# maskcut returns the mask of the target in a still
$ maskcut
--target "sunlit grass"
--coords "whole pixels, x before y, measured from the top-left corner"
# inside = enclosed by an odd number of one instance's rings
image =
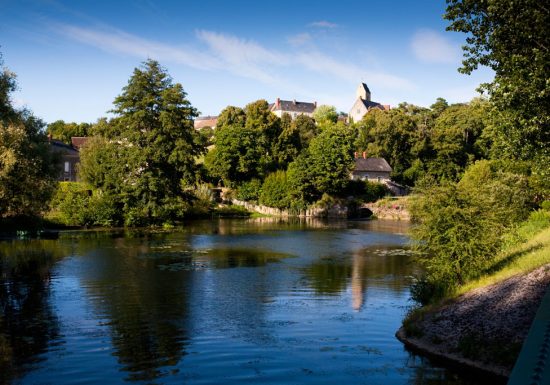
[[[504,250],[495,260],[493,272],[484,275],[458,288],[454,295],[455,297],[471,290],[487,286],[504,280],[518,274],[526,274],[534,270],[543,265],[550,264],[550,227],[547,227],[533,236],[527,241],[514,246],[511,246]],[[497,267],[502,265],[502,269]]]

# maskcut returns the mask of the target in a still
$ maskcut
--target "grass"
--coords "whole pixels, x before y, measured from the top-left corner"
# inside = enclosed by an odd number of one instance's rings
[[[453,293],[453,297],[455,297],[475,289],[491,285],[502,281],[515,275],[526,274],[542,266],[550,263],[550,228],[545,222],[536,218],[531,218],[515,231],[516,234],[520,234],[521,238],[528,239],[523,241],[517,241],[507,247],[497,256],[495,260],[482,276],[461,286]],[[547,226],[541,230],[540,226]]]

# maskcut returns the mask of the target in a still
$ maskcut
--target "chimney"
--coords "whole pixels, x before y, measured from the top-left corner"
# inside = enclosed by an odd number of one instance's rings
[[[317,101],[315,101],[314,104],[315,108],[317,108]]]
[[[364,151],[362,154],[364,159],[366,159],[366,154],[368,154]]]
[[[276,107],[279,107],[280,105],[280,100],[279,96],[276,100]]]
[[[296,105],[296,101],[297,100],[293,99],[293,104]]]

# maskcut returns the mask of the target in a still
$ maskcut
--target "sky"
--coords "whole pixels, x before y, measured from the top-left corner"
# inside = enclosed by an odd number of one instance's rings
[[[405,102],[428,107],[440,96],[451,103],[466,102],[478,95],[476,89],[480,83],[492,81],[493,72],[483,68],[470,75],[461,74],[456,70],[461,64],[465,34],[444,31],[449,22],[443,19],[445,0],[339,1],[221,1],[84,0],[76,1],[48,0],[0,0],[0,50],[5,66],[17,75],[19,90],[11,96],[15,105],[28,108],[45,121],[91,122],[108,115],[113,101],[127,83],[134,69],[149,58],[159,61],[175,82],[181,83],[191,103],[204,115],[216,115],[228,105],[243,106],[260,98],[272,102],[277,98],[334,105],[338,111],[348,112],[355,100],[356,87],[363,81],[369,86],[373,101],[393,106]]]

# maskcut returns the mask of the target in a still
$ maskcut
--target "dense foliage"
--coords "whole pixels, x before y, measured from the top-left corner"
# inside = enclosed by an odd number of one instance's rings
[[[189,205],[190,198],[185,191],[185,187],[191,185],[196,181],[198,170],[195,159],[205,151],[205,144],[203,139],[193,127],[193,120],[198,114],[186,98],[186,94],[179,83],[174,84],[168,74],[156,61],[148,60],[140,68],[136,68],[132,76],[120,95],[114,101],[115,118],[96,129],[97,135],[81,152],[80,176],[95,189],[113,198],[117,207],[122,211],[125,224],[130,225],[162,223],[182,217]]]
[[[53,136],[51,137],[57,139],[67,144],[71,144],[71,137],[86,137],[91,135],[91,129],[92,125],[88,123],[74,123],[76,122],[67,123],[62,120],[58,120],[54,122],[49,124],[48,123],[46,130],[47,134]]]
[[[480,65],[492,68],[496,72],[493,83],[481,85],[483,90],[488,91],[489,99],[481,104],[471,104],[472,111],[452,111],[453,106],[441,106],[443,110],[436,119],[434,127],[442,135],[431,135],[434,159],[439,159],[420,184],[411,208],[415,224],[413,235],[427,273],[413,287],[413,297],[425,303],[447,294],[459,285],[478,276],[488,269],[500,248],[507,240],[515,225],[526,218],[530,210],[550,196],[549,180],[550,172],[550,84],[549,80],[550,66],[548,25],[550,21],[549,9],[540,2],[529,0],[508,1],[502,0],[449,0],[445,17],[452,22],[447,29],[467,33],[465,55],[461,72],[469,74]],[[471,162],[487,156],[491,161]]]
[[[46,137],[42,130],[44,125],[42,121],[34,116],[27,110],[16,110],[13,106],[9,95],[16,89],[16,75],[2,67],[3,63],[0,56],[0,215],[0,219],[19,217],[32,217],[40,215],[47,207],[48,202],[55,187],[55,179],[59,171],[57,157],[52,152]]]

